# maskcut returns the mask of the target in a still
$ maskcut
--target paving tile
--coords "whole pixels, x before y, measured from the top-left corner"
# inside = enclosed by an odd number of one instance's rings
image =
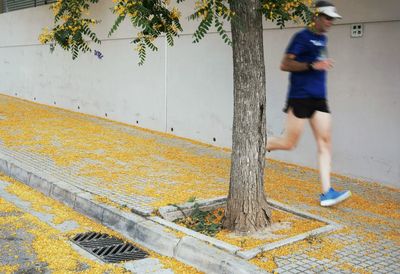
[[[297,273],[304,273],[306,269],[300,268],[296,267],[298,268],[296,268],[289,270]]]

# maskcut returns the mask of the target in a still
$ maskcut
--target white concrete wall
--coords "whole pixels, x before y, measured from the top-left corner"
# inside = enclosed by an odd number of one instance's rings
[[[104,54],[104,58],[100,61],[92,55],[84,55],[72,62],[70,54],[57,48],[54,54],[49,54],[49,48],[38,44],[37,37],[42,27],[51,24],[51,12],[47,6],[0,14],[0,92],[38,102],[61,107],[103,117],[111,119],[160,131],[170,132],[174,134],[225,147],[230,147],[233,109],[231,49],[223,43],[215,33],[211,33],[198,45],[192,45],[192,34],[196,26],[195,22],[184,22],[185,31],[173,48],[166,48],[163,38],[158,41],[159,49],[158,53],[149,53],[145,66],[137,67],[137,55],[129,41],[136,33],[126,22],[112,38],[107,38],[107,33],[114,20],[108,9],[110,1],[103,1],[90,12],[103,20],[97,31],[104,43],[93,46]],[[330,105],[333,115],[334,171],[339,173],[400,187],[400,95],[398,81],[400,74],[400,56],[399,52],[400,36],[400,1],[394,0],[379,1],[371,0],[335,1],[344,18],[329,32],[329,53],[336,61],[335,69],[330,72],[328,85]],[[285,48],[290,38],[299,28],[291,27],[282,31],[266,22],[264,39],[267,73],[267,119],[268,133],[275,135],[282,133],[285,115],[282,111],[286,95],[288,75],[278,69]],[[295,152],[274,152],[267,156],[316,168],[315,145],[311,132],[308,128]],[[350,27],[351,23],[364,23],[365,31],[363,38],[350,38]],[[192,2],[188,1],[183,8],[186,14],[191,10]]]

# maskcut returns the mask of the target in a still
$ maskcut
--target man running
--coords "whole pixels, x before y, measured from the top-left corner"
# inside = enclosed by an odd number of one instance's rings
[[[266,149],[269,151],[278,150],[291,150],[296,146],[303,131],[306,120],[308,119],[314,134],[318,148],[318,156],[319,170],[322,187],[322,193],[320,196],[320,202],[321,206],[332,206],[346,199],[351,196],[351,191],[335,191],[331,186],[330,178],[331,168],[331,117],[326,98],[326,71],[333,67],[333,61],[327,58],[327,52],[326,48],[327,40],[325,33],[329,30],[332,25],[334,20],[341,17],[337,12],[333,4],[327,1],[318,1],[315,5],[316,9],[316,13],[313,20],[314,24],[309,28],[304,29],[294,35],[287,49],[281,65],[281,70],[290,72],[290,84],[286,106],[284,111],[287,113],[287,119],[283,136],[279,137],[271,137],[267,139],[267,145]]]

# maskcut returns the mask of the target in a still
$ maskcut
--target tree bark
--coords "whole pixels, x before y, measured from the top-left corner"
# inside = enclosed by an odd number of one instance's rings
[[[266,141],[266,115],[265,111],[266,95],[265,71],[263,47],[263,35],[261,5],[259,0],[230,0],[230,7],[236,14],[231,23],[232,34],[234,75],[234,111],[231,164],[230,185],[226,213],[223,226],[240,234],[248,234],[262,229],[270,225],[271,215],[266,199],[264,188],[265,149]]]

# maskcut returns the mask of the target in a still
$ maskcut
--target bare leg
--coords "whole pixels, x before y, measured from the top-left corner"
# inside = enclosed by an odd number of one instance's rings
[[[303,131],[306,119],[297,118],[293,113],[291,109],[289,109],[284,132],[283,136],[279,137],[267,137],[267,144],[266,148],[268,151],[277,150],[290,150],[295,148],[301,135]]]
[[[318,149],[318,157],[320,177],[322,185],[322,189],[323,193],[327,193],[331,186],[330,180],[331,166],[331,115],[328,113],[316,111],[310,119],[310,123],[317,143]]]

